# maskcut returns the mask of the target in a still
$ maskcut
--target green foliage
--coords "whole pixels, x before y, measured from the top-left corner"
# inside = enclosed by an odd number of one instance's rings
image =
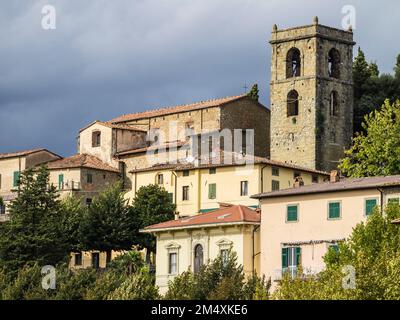
[[[81,247],[85,250],[93,250],[106,251],[108,255],[108,260],[111,256],[111,250],[130,250],[136,241],[138,230],[136,219],[133,212],[128,205],[126,200],[122,192],[122,187],[121,183],[117,183],[104,191],[97,197],[93,201],[90,207],[84,213],[80,225],[80,231]]]
[[[86,292],[84,298],[86,300],[107,300],[107,297],[119,287],[121,286],[125,278],[123,274],[114,272],[107,270],[109,271],[99,273],[93,286],[90,287]]]
[[[4,206],[4,201],[2,197],[0,195],[0,206]]]
[[[174,280],[169,283],[167,292],[164,298],[171,300],[203,300],[207,299],[214,300],[233,300],[256,299],[267,299],[269,295],[268,293],[270,285],[264,278],[259,278],[255,275],[246,280],[242,266],[237,264],[237,256],[235,252],[230,252],[229,257],[224,261],[221,256],[218,257],[208,265],[203,266],[201,270],[195,274],[189,271],[177,276]]]
[[[400,60],[399,55],[395,70],[396,75],[384,74],[380,75],[376,62],[367,63],[365,56],[362,50],[359,47],[358,54],[355,59],[353,65],[354,100],[354,133],[361,132],[363,131],[362,123],[365,116],[371,112],[379,109],[386,99],[389,99],[393,103],[396,99],[400,99],[400,79],[399,72]]]
[[[354,229],[349,239],[339,244],[339,252],[331,250],[325,256],[326,269],[316,276],[305,276],[300,273],[293,279],[286,275],[280,283],[278,288],[272,296],[276,299],[358,299],[362,300],[375,299],[400,299],[400,250],[399,246],[400,236],[400,226],[390,223],[400,216],[400,207],[396,205],[389,205],[385,210],[385,215],[381,214],[378,209],[368,218],[367,222],[358,224]],[[342,285],[343,279],[347,275],[346,266],[351,266],[355,268],[355,289],[345,289]]]
[[[163,188],[157,185],[149,185],[147,186],[140,187],[133,202],[132,212],[137,222],[138,228],[142,229],[148,226],[170,220],[174,218],[176,207],[172,202],[167,191]],[[155,252],[156,245],[154,236],[147,234],[139,234],[138,244],[152,252]]]
[[[395,73],[395,78],[398,80],[400,80],[400,54],[399,54],[396,59],[396,64],[394,69]]]
[[[57,286],[55,292],[55,299],[60,300],[82,300],[86,296],[86,292],[91,289],[94,285],[99,274],[97,270],[90,268],[85,269],[77,270],[73,272],[65,268],[60,268],[57,274]]]
[[[159,298],[158,289],[154,284],[154,277],[150,274],[148,269],[145,266],[136,273],[129,275],[121,285],[114,291],[108,295],[108,300],[154,300]]]
[[[120,255],[111,261],[109,265],[109,268],[115,272],[122,274],[127,274],[127,275],[138,272],[139,270],[143,268],[145,264],[140,253],[137,251],[130,251],[126,253],[121,255]]]
[[[373,176],[386,175],[394,175],[400,173],[400,163],[398,160],[400,156],[400,100],[392,104],[387,99],[379,112],[375,111],[365,117],[365,121],[363,125],[365,132],[358,135],[353,139],[353,146],[345,152],[346,157],[342,159],[339,167],[344,174],[353,177]]]
[[[18,196],[12,203],[10,209],[10,221],[4,224],[1,229],[0,240],[0,267],[15,271],[27,264],[32,264],[37,262],[41,265],[45,265],[49,264],[54,265],[66,260],[68,255],[68,247],[64,240],[59,221],[60,204],[54,187],[48,186],[49,178],[49,173],[45,167],[41,167],[36,173],[31,169],[24,171],[20,176]]]
[[[256,101],[260,100],[259,99],[259,95],[258,84],[254,84],[251,89],[249,93],[247,95],[252,99]]]

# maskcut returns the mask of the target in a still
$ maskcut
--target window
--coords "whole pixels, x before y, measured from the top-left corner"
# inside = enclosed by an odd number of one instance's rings
[[[214,183],[210,183],[212,184],[209,184],[208,194],[208,198],[211,199],[216,199],[216,184]]]
[[[92,266],[94,269],[98,269],[100,267],[99,254],[98,252],[91,254],[92,258]]]
[[[92,204],[92,198],[86,198],[86,205],[89,206]]]
[[[189,170],[184,170],[183,172],[183,176],[186,176],[184,177],[189,176]]]
[[[328,219],[339,219],[341,215],[341,203],[339,202],[330,202],[328,205]]]
[[[157,174],[157,184],[159,185],[163,185],[163,174]]]
[[[400,203],[399,198],[389,198],[388,200],[388,204],[398,204]]]
[[[293,48],[288,51],[287,55],[286,64],[286,77],[288,78],[297,77],[301,75],[301,55],[299,49],[295,48]]]
[[[77,266],[81,266],[82,264],[82,253],[75,253],[74,258],[74,265]]]
[[[20,171],[14,171],[13,174],[13,187],[18,187],[20,179]]]
[[[216,168],[210,168],[209,170],[209,174],[216,174]]]
[[[301,176],[301,173],[297,172],[295,172],[294,171],[293,176],[295,180],[296,178]]]
[[[64,176],[63,174],[59,174],[58,179],[58,187],[60,190],[64,189]]]
[[[277,167],[272,167],[272,175],[275,176],[279,176],[279,168]]]
[[[88,184],[92,184],[93,182],[93,177],[91,173],[88,173],[86,176],[87,180],[86,178]]]
[[[294,277],[297,273],[297,268],[300,266],[301,262],[301,247],[285,247],[287,248],[282,248],[282,273],[284,273],[289,272],[292,277]]]
[[[297,91],[296,90],[292,90],[288,93],[287,98],[287,115],[288,117],[293,116],[297,116],[299,113],[299,96]]]
[[[95,131],[93,132],[92,133],[92,147],[99,147],[101,144],[101,132],[99,131]]]
[[[318,175],[313,174],[312,177],[312,183],[318,183],[319,182],[319,178]]]
[[[338,244],[330,244],[328,248],[329,249],[331,249],[335,251],[335,252],[339,252],[339,248]]]
[[[220,251],[221,259],[224,267],[225,266],[226,266],[229,259],[229,250],[227,249],[223,249],[221,250]]]
[[[241,181],[240,184],[240,195],[243,196],[247,196],[248,194],[248,181]]]
[[[199,244],[195,246],[194,253],[194,273],[198,273],[200,270],[203,264],[203,249],[202,245]]]
[[[297,222],[298,220],[298,205],[291,205],[287,206],[287,214],[286,221],[289,222]]]
[[[367,216],[373,213],[374,209],[377,205],[377,199],[366,199],[365,202],[365,215]]]
[[[0,205],[0,215],[5,215],[6,211],[6,207],[5,204],[1,204],[3,205]]]
[[[275,180],[272,180],[272,191],[275,191],[280,190],[280,185],[279,181]]]
[[[329,51],[328,58],[328,73],[329,77],[340,79],[340,65],[341,63],[340,54],[338,50],[334,48],[333,48]]]
[[[330,109],[330,115],[333,116],[338,116],[339,114],[339,105],[338,94],[336,91],[332,91],[330,95],[330,106],[329,111]]]
[[[177,274],[177,253],[169,253],[169,274]]]
[[[182,200],[185,201],[189,200],[189,186],[183,186],[182,189]]]

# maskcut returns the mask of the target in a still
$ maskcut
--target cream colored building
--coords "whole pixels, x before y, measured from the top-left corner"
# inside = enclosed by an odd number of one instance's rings
[[[376,177],[348,179],[340,181],[333,174],[332,182],[328,182],[256,195],[254,198],[260,199],[261,213],[261,273],[272,279],[273,285],[279,280],[284,272],[296,273],[297,267],[301,265],[305,273],[316,273],[324,269],[323,257],[332,245],[335,249],[338,242],[349,237],[354,227],[359,223],[366,220],[376,205],[382,209],[389,201],[399,203],[400,195],[400,176]]]
[[[215,211],[183,219],[170,221],[147,227],[142,232],[155,234],[157,238],[156,273],[156,284],[160,289],[160,293],[166,293],[168,286],[168,282],[172,280],[179,274],[186,271],[198,272],[203,264],[206,264],[220,256],[225,257],[230,250],[237,252],[238,264],[242,265],[246,275],[259,272],[259,258],[260,250],[259,246],[260,236],[259,232],[260,218],[259,212],[243,206],[226,205]]]
[[[254,208],[258,207],[258,200],[250,198],[254,194],[288,188],[294,185],[296,178],[301,179],[305,185],[321,182],[330,178],[327,173],[278,162],[259,157],[253,157],[252,163],[243,161],[247,159],[233,154],[231,164],[221,163],[197,165],[183,162],[176,165],[164,164],[132,171],[132,188],[125,196],[133,200],[139,188],[151,184],[157,184],[165,188],[170,194],[172,200],[177,206],[177,212],[182,216],[194,215],[218,209],[220,203],[228,203],[238,205],[243,205]]]
[[[6,206],[0,207],[0,222],[5,221],[8,217],[8,207],[10,202],[17,196],[19,176],[21,172],[29,168],[32,168],[50,161],[56,160],[61,158],[60,156],[43,148],[36,149],[9,153],[0,153],[0,196],[3,200]]]

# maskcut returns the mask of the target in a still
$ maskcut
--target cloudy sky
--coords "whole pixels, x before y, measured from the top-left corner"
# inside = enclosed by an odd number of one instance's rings
[[[269,105],[270,48],[268,42],[273,23],[281,28],[312,23],[312,16],[318,15],[320,23],[341,28],[343,15],[341,11],[344,5],[354,5],[356,12],[355,39],[365,52],[369,60],[376,60],[382,72],[392,72],[396,55],[400,52],[398,29],[400,14],[400,2],[396,0],[374,1],[328,1],[313,0],[291,1],[285,0],[88,0],[15,0],[0,2],[0,153],[42,146],[65,156],[75,153],[76,137],[78,130],[94,120],[107,120],[121,114],[218,97],[241,94],[245,84],[258,83],[261,91],[261,103]],[[56,8],[56,30],[42,29],[42,7],[49,4]]]

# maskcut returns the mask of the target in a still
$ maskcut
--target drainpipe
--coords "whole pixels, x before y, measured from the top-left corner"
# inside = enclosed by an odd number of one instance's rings
[[[383,199],[384,201],[383,196],[383,190],[381,188],[377,188],[377,189],[380,193],[380,206],[381,214],[383,214],[384,205],[383,201],[384,203]]]
[[[261,169],[261,192],[259,193],[263,193],[264,191],[263,183],[264,181],[264,177],[263,172],[266,167],[268,167],[268,165],[264,165]]]
[[[255,235],[256,231],[261,227],[258,225],[257,226],[253,226],[252,235],[252,272],[254,276],[255,274],[255,259],[258,254],[259,256],[259,251],[256,255],[255,250]]]
[[[134,175],[134,184],[135,196],[136,198],[137,188],[137,172],[135,172]]]

